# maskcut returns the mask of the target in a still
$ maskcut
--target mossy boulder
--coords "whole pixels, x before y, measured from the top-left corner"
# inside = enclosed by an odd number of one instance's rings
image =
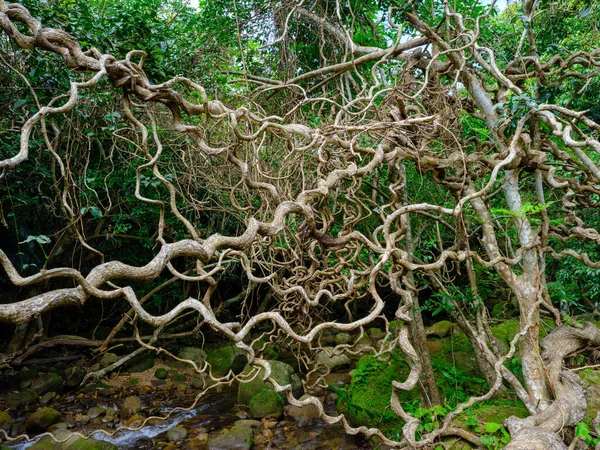
[[[585,393],[587,404],[585,421],[590,425],[595,418],[600,408],[600,371],[591,369],[588,369],[581,372],[580,375],[584,385]]]
[[[455,334],[459,330],[458,325],[449,321],[440,321],[426,328],[425,332],[427,336],[433,336],[441,338],[449,336]]]
[[[14,392],[7,395],[5,402],[8,407],[14,410],[25,408],[30,405],[35,403],[38,401],[39,397],[37,393],[31,389],[25,389],[18,392]]]
[[[30,447],[29,446],[29,450],[56,450],[58,445],[49,441],[43,440],[37,442]]]
[[[282,416],[283,412],[284,400],[280,395],[271,388],[266,388],[250,400],[250,414],[253,419],[274,418],[278,418]]]
[[[168,377],[168,373],[167,369],[163,368],[159,368],[158,370],[157,368],[154,374],[155,378],[162,380],[166,379]]]
[[[65,380],[65,385],[69,388],[75,388],[79,386],[82,382],[87,372],[84,367],[78,366],[74,366],[66,369],[64,374]]]
[[[48,407],[44,407],[33,413],[28,419],[26,423],[26,427],[29,432],[35,432],[37,433],[46,431],[51,425],[59,421],[61,416],[59,412],[52,408]]]
[[[241,383],[238,388],[238,404],[245,405],[249,405],[251,400],[265,389],[274,389],[270,382],[263,381],[265,373],[264,368],[260,368],[258,375],[254,377],[252,381]],[[296,391],[302,386],[299,377],[294,372],[293,368],[288,364],[278,361],[269,361],[271,368],[271,377],[280,385],[292,384],[292,390]],[[247,364],[243,371],[243,375],[249,375],[253,368]]]
[[[61,376],[54,372],[47,374],[43,374],[31,385],[31,389],[32,389],[40,396],[48,392],[60,392],[64,389],[65,382]]]
[[[155,361],[154,357],[150,354],[145,353],[140,355],[139,355],[132,359],[125,367],[125,371],[129,373],[138,373],[143,372],[150,369],[154,367]]]
[[[13,422],[13,418],[7,413],[3,411],[0,411],[0,430],[4,430],[8,433],[10,430]]]
[[[117,446],[111,443],[104,441],[92,439],[85,439],[81,438],[69,446],[67,450],[118,450]]]
[[[390,401],[392,393],[392,381],[404,381],[411,370],[399,352],[393,352],[388,361],[381,361],[370,355],[363,356],[357,363],[356,369],[351,372],[351,383],[342,393],[342,402],[339,406],[344,407],[352,424],[357,425],[378,426],[385,432],[402,426],[402,422],[392,411],[390,407]],[[414,390],[400,393],[400,400],[409,401],[418,397],[418,391]]]
[[[120,359],[119,356],[113,353],[105,353],[99,362],[99,365],[102,369],[107,367],[115,363]]]
[[[261,339],[257,341],[252,345],[253,349],[265,359],[272,360],[279,360],[279,354],[272,343],[266,341]]]
[[[202,365],[206,359],[206,354],[203,349],[194,347],[185,347],[178,353],[177,357],[185,360],[189,360],[193,362],[197,365]]]
[[[216,377],[223,377],[231,370],[234,374],[238,374],[242,372],[248,361],[244,351],[232,345],[228,345],[208,352],[206,360],[211,366],[212,375]]]

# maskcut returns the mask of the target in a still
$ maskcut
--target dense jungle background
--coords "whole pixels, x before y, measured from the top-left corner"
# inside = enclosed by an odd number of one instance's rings
[[[0,449],[68,450],[159,449],[557,449],[600,448],[600,4],[591,0],[198,0],[29,0],[18,3],[0,2]]]

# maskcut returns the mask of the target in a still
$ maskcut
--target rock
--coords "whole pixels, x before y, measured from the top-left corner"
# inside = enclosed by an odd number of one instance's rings
[[[164,368],[159,368],[158,370],[157,368],[154,374],[155,378],[159,379],[160,380],[164,380],[167,378],[168,374],[167,370]]]
[[[441,338],[446,337],[453,334],[457,331],[458,326],[450,321],[440,321],[430,326],[425,329],[425,334],[428,336],[436,336]]]
[[[56,450],[57,448],[56,444],[49,441],[38,441],[30,447],[29,446],[29,450]]]
[[[430,353],[433,354],[441,351],[443,346],[441,340],[427,340],[427,346]]]
[[[85,368],[79,366],[75,366],[65,370],[64,377],[65,375],[65,385],[70,388],[75,388],[79,386],[82,382],[87,372],[86,372]]]
[[[337,371],[342,370],[348,368],[351,362],[350,358],[344,354],[335,354],[333,347],[326,347],[318,353],[317,358],[317,365],[326,367],[332,371]]]
[[[140,427],[144,420],[145,419],[143,415],[139,413],[133,415],[123,422],[123,426],[124,425],[128,427]]]
[[[170,429],[167,433],[167,438],[170,442],[179,441],[184,439],[187,437],[188,433],[186,429],[182,427],[177,427]]]
[[[251,429],[247,427],[232,427],[234,428],[224,430],[221,434],[213,438],[209,438],[208,443],[208,450],[247,450],[251,449],[253,433]]]
[[[42,432],[46,431],[48,427],[60,420],[60,414],[57,410],[48,407],[44,407],[32,414],[27,421],[26,427],[29,432]]]
[[[154,367],[155,361],[154,356],[147,354],[141,354],[129,361],[126,367],[126,371],[130,373],[138,373],[143,372],[150,369]]]
[[[185,385],[187,382],[187,378],[185,374],[180,374],[176,373],[171,376],[171,382],[172,380],[173,384],[180,385]]]
[[[257,420],[238,420],[234,423],[234,427],[238,427],[242,428],[244,427],[248,427],[256,429],[260,428],[262,426],[262,422]]]
[[[73,415],[74,414],[66,414],[64,418],[65,422],[69,428],[71,428],[75,426],[75,419]]]
[[[386,337],[386,333],[382,330],[379,328],[374,327],[368,329],[367,332],[371,340],[378,341],[385,338]]]
[[[117,415],[117,410],[115,409],[116,408],[110,407],[106,409],[105,415],[108,416],[113,416],[113,417]]]
[[[118,450],[118,447],[111,443],[104,441],[97,440],[93,439],[86,439],[80,438],[68,447],[68,450]]]
[[[30,389],[25,389],[19,392],[12,392],[6,396],[6,405],[11,409],[20,409],[25,408],[37,402],[39,398],[37,394],[34,390]]]
[[[258,375],[251,381],[246,383],[240,383],[238,390],[238,404],[245,405],[249,405],[252,398],[267,388],[274,389],[270,383],[263,381],[265,372],[264,368],[260,368]],[[289,365],[283,362],[270,360],[271,370],[271,376],[278,384],[283,385],[291,384],[293,391],[301,386],[299,378],[294,372],[293,368]],[[249,374],[253,370],[251,366],[247,365],[242,373]]]
[[[319,418],[319,412],[317,406],[310,404],[305,406],[299,407],[292,405],[289,406],[287,410],[287,415],[291,417],[296,421],[297,425],[301,428],[313,422],[314,420]],[[309,397],[306,395],[302,397],[301,396],[300,400],[304,400]]]
[[[200,377],[193,377],[191,380],[191,385],[193,389],[202,389],[205,387],[206,383],[204,379]]]
[[[113,353],[105,353],[99,362],[99,369],[103,369],[113,364],[119,360],[119,356]]]
[[[351,337],[350,334],[341,332],[335,335],[335,342],[337,345],[346,344],[350,341]]]
[[[283,413],[284,400],[273,388],[266,388],[251,399],[250,404],[250,414],[253,419],[272,418],[279,418]]]
[[[4,430],[8,434],[10,430],[13,422],[13,418],[7,413],[3,411],[0,411],[0,430]]]
[[[191,347],[184,347],[177,356],[182,359],[189,360],[193,362],[197,365],[201,365],[205,363],[206,357],[206,353],[201,348]]]
[[[48,374],[43,374],[33,383],[31,387],[38,395],[42,395],[48,392],[61,392],[65,384],[63,379],[56,373],[53,372]]]
[[[105,414],[106,410],[105,408],[101,407],[93,407],[89,409],[88,410],[86,414],[90,419],[94,419],[101,416]]]
[[[74,422],[76,426],[83,426],[87,425],[90,421],[91,420],[89,416],[82,414],[77,413],[74,417]]]
[[[136,396],[128,396],[125,400],[121,408],[120,413],[120,417],[122,420],[126,420],[141,410],[142,403],[140,398]]]
[[[40,399],[40,404],[44,405],[48,405],[56,396],[57,394],[54,392],[46,392]]]
[[[58,430],[65,430],[69,427],[68,426],[65,422],[59,422],[50,426],[48,429],[49,432],[54,432]]]
[[[586,422],[591,423],[595,418],[598,411],[600,411],[600,372],[596,370],[595,371],[585,370],[580,373],[581,380],[583,381],[587,406],[586,409]]]
[[[212,351],[207,354],[206,360],[211,366],[211,372],[214,377],[223,377],[231,370],[235,374],[241,373],[247,363],[247,357],[244,351],[232,345],[228,345]]]
[[[39,372],[35,370],[32,370],[27,368],[23,368],[19,373],[18,375],[18,379],[22,381],[32,381],[39,377]]]
[[[206,449],[206,445],[208,441],[209,436],[208,433],[199,433],[190,440],[188,444],[190,449],[195,449],[202,450]]]

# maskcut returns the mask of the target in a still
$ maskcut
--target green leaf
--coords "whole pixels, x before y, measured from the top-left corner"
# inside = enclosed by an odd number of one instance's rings
[[[577,424],[576,429],[576,436],[583,438],[585,440],[589,435],[590,431],[586,423],[582,422],[581,422]]]
[[[496,432],[502,428],[502,425],[499,424],[494,422],[489,422],[485,424],[485,428],[487,432],[491,433],[495,433]]]
[[[90,212],[94,218],[101,218],[103,214],[101,210],[95,206],[90,208]]]
[[[18,99],[14,104],[14,109],[21,107],[27,103],[27,100],[25,99]]]
[[[470,427],[474,427],[478,425],[479,423],[479,421],[473,417],[469,417],[466,421],[466,425]]]

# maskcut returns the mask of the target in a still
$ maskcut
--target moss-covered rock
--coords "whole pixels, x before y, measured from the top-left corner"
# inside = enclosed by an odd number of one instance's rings
[[[156,369],[156,370],[154,373],[155,378],[162,380],[166,379],[168,377],[168,373],[167,369],[163,368],[158,368],[160,369]]]
[[[33,413],[28,419],[26,423],[26,427],[29,432],[35,432],[37,433],[46,431],[51,425],[59,421],[61,416],[57,410],[48,407],[44,407]]]
[[[63,390],[65,383],[62,377],[56,373],[53,372],[48,374],[43,374],[33,383],[31,387],[38,395],[42,395],[48,392],[60,392]]]
[[[57,444],[44,440],[42,440],[37,442],[30,447],[29,446],[29,450],[56,450],[57,448]]]
[[[8,407],[14,410],[24,408],[28,406],[37,402],[39,398],[37,393],[31,389],[25,389],[18,392],[13,392],[8,395],[5,402]]]
[[[190,360],[198,365],[202,365],[206,359],[206,354],[203,349],[194,347],[184,347],[177,356],[182,359],[186,360]]]
[[[442,338],[456,333],[459,330],[458,325],[449,321],[440,321],[426,328],[425,332],[427,336],[434,336]]]
[[[250,414],[253,419],[272,418],[279,418],[283,413],[284,400],[280,395],[271,388],[266,388],[250,400]]]
[[[585,421],[590,425],[595,418],[600,408],[600,371],[598,370],[588,369],[583,371],[579,374],[583,382],[587,404]]]
[[[0,411],[0,430],[4,430],[8,433],[10,430],[13,422],[13,418],[6,412],[2,411]]]
[[[87,372],[83,367],[79,366],[75,366],[69,368],[65,370],[65,385],[69,388],[75,388],[79,386],[83,380]]]
[[[266,371],[262,367],[251,382],[240,383],[238,390],[238,404],[245,405],[249,405],[254,396],[266,389],[273,389],[272,384],[263,380]],[[288,364],[278,361],[269,361],[271,368],[271,377],[280,385],[284,385],[291,384],[293,390],[297,390],[301,385],[300,379],[294,372],[293,368]],[[243,371],[243,375],[249,375],[253,368],[247,364]]]
[[[229,450],[233,449],[238,450],[248,450],[252,447],[253,441],[253,433],[251,428],[247,427],[232,427],[234,428],[224,430],[219,436],[209,438],[208,443],[208,448],[211,450]]]
[[[231,370],[234,374],[238,374],[243,371],[248,361],[244,351],[232,345],[228,345],[208,352],[206,359],[211,366],[211,371],[214,377],[223,377]]]
[[[405,381],[410,369],[399,353],[394,352],[388,361],[381,361],[370,355],[363,356],[357,363],[356,369],[351,372],[352,379],[350,385],[344,390],[340,391],[342,398],[342,404],[351,422],[356,425],[378,426],[385,432],[391,429],[400,429],[403,422],[391,411],[390,402],[392,391],[392,381]],[[415,389],[414,390],[401,393],[401,400],[408,401],[419,396]]]
[[[118,450],[118,447],[111,443],[104,441],[97,440],[91,439],[85,439],[81,438],[69,446],[67,450]]]

